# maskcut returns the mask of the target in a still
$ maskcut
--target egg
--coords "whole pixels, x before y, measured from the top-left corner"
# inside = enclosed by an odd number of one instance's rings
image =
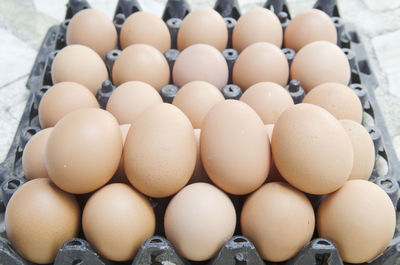
[[[172,104],[176,106],[184,112],[191,122],[194,128],[201,128],[204,118],[207,114],[210,109],[216,104],[224,100],[224,98],[220,90],[211,84],[203,81],[193,81],[188,83],[179,89],[176,95],[173,100]]]
[[[43,96],[40,102],[39,108],[38,110],[40,126],[43,128],[54,127],[58,121],[62,118],[67,114],[75,110],[89,107],[98,108],[99,105],[95,97],[91,91],[82,85],[74,82],[60,82],[51,87]]]
[[[136,120],[134,125],[134,129],[129,130],[125,144],[124,151],[124,165],[126,174],[131,184],[138,190],[146,195],[157,198],[170,196],[179,191],[189,180],[195,167],[196,161],[196,142],[192,126],[189,120],[181,110],[171,104],[163,103],[150,108],[142,113]]]
[[[123,50],[114,63],[112,71],[112,76],[114,83],[118,86],[129,81],[141,81],[147,83],[155,88],[159,92],[163,86],[169,83],[170,71],[167,60],[165,58],[162,53],[153,47],[145,44],[135,44],[129,46]]]
[[[127,178],[124,170],[123,155],[122,153],[119,166],[113,177],[109,182],[110,183],[121,183],[130,184]],[[123,147],[125,144],[126,138],[129,131],[131,127],[131,124],[122,124],[121,126],[120,124],[120,129],[122,137],[123,143]]]
[[[126,184],[118,183],[114,183],[105,186],[101,189],[95,192],[89,199],[85,206],[82,216],[82,226],[85,237],[103,257],[115,261],[124,261],[132,259],[145,240],[154,234],[156,222],[154,213],[150,202],[141,194]]]
[[[219,13],[214,10],[210,8],[199,8],[189,13],[183,20],[178,32],[177,39],[177,46],[179,50],[183,50],[192,45],[201,43],[210,45],[221,51],[227,47],[228,39],[228,32],[227,27],[223,18]]]
[[[273,182],[264,185],[246,199],[242,209],[240,222],[243,235],[249,238],[255,245],[259,253],[263,259],[274,262],[278,262],[287,260],[295,256],[311,239],[314,231],[315,221],[314,212],[311,204],[304,194],[287,184],[279,182]]]
[[[354,263],[361,263],[370,261],[382,253],[390,243],[395,231],[396,221],[396,214],[391,199],[382,189],[372,182],[357,179],[347,181],[344,186],[337,191],[328,195],[322,200],[317,213],[317,230],[319,236],[331,240],[339,251],[340,255],[345,262]]]
[[[196,141],[196,151],[197,149],[196,163],[194,171],[188,183],[190,184],[198,182],[204,182],[211,183],[211,181],[206,173],[201,159],[200,148],[200,139],[201,129],[194,129],[194,133]]]
[[[187,186],[174,196],[168,205],[165,213],[164,226],[167,239],[170,241],[181,255],[186,258],[195,261],[202,261],[207,260],[214,256],[224,243],[230,239],[233,235],[236,224],[236,216],[235,209],[231,201],[227,195],[216,187],[206,183],[196,183]]]
[[[157,16],[149,12],[143,11],[139,11],[133,13],[127,18],[122,26],[120,34],[120,40],[122,49],[124,49],[130,45],[139,43],[151,45],[163,53],[171,48],[171,38],[170,33],[167,26],[163,20]]]
[[[298,52],[302,47],[312,42],[321,40],[330,42],[336,45],[337,39],[337,35],[336,28],[333,22],[329,16],[324,12],[318,9],[311,9],[306,11],[305,11],[298,14],[289,22],[285,30],[284,35],[284,39],[285,47],[293,49]]]
[[[232,76],[233,83],[236,84],[245,91],[251,86],[260,82],[273,82],[285,87],[288,80],[289,72],[289,66],[285,56],[281,50],[273,44],[265,42],[258,42],[260,43],[255,43],[249,46],[241,52],[233,67]]]
[[[22,159],[22,165],[24,173],[25,178],[28,180],[39,178],[48,178],[48,174],[45,165],[45,147],[49,136],[53,128],[49,128],[42,130],[37,133],[30,138],[25,147],[23,152]]]
[[[67,45],[76,44],[84,45],[94,50],[103,60],[105,57],[107,52],[117,48],[118,41],[118,37],[116,29],[113,23],[106,15],[99,11],[94,9],[83,9],[74,15],[69,22],[66,34],[66,41]]]
[[[227,84],[229,73],[227,63],[222,54],[215,48],[206,44],[195,44],[184,49],[178,56],[174,64],[172,72],[174,82],[179,88],[192,81],[205,81],[215,86],[219,89],[221,89]]]
[[[314,104],[319,106],[325,109],[338,119],[348,119],[353,120],[356,122],[361,123],[363,114],[363,109],[360,100],[355,92],[347,86],[340,83],[324,83],[315,87],[310,91],[306,95],[302,102],[307,103]]]
[[[146,83],[139,81],[130,81],[120,85],[114,90],[109,99],[106,108],[106,110],[113,114],[120,124],[130,124],[134,123],[135,119],[145,110],[150,107],[162,103],[162,99],[160,95],[155,88]]]
[[[104,110],[93,108],[85,108],[70,113],[57,123],[49,137],[46,147],[45,154],[45,163],[50,179],[59,187],[67,192],[79,194],[87,193],[96,190],[108,182],[114,174],[118,167],[122,151],[122,138],[119,126],[117,121],[111,114]]]
[[[47,178],[34,179],[22,185],[12,196],[7,206],[5,214],[5,225],[8,238],[15,249],[26,259],[34,263],[42,264],[46,264],[54,262],[56,256],[63,243],[69,239],[78,236],[80,225],[80,211],[79,206],[74,196],[61,190],[56,186]]]
[[[272,152],[271,151],[270,167],[269,174],[267,178],[265,183],[274,182],[285,182],[286,184],[286,181],[281,175],[275,165],[274,160],[272,156]],[[274,125],[275,124],[265,124],[264,127],[267,133],[269,141],[271,142]]]
[[[203,165],[210,179],[219,187],[225,191],[232,194],[239,195],[247,194],[255,190],[262,185],[268,175],[270,164],[270,149],[268,137],[261,119],[253,109],[243,102],[235,100],[225,100],[215,105],[208,113],[203,122],[200,139],[200,149]]]
[[[66,81],[76,82],[86,87],[96,96],[97,90],[102,86],[103,81],[108,80],[108,71],[101,57],[93,50],[85,46],[76,44],[65,47],[58,52],[53,61],[51,69],[51,74],[52,82],[55,84]]]
[[[316,41],[306,45],[298,51],[291,65],[290,74],[291,79],[299,80],[306,93],[315,87],[321,84],[331,82],[340,83],[346,85],[349,83],[351,74],[349,64],[346,56],[338,46],[327,41]]]
[[[239,18],[235,27],[232,34],[232,42],[233,48],[239,52],[239,53],[252,44],[259,42],[267,42],[276,45],[279,49],[282,44],[282,39],[283,33],[281,24],[278,18],[273,12],[268,9],[264,8],[254,8],[244,14]]]
[[[294,105],[293,100],[287,90],[286,90],[281,86],[277,84],[270,82],[261,82],[252,86],[245,91],[241,97],[240,100],[244,102],[254,109],[263,121],[264,124],[271,124],[275,123],[278,118],[283,111],[289,107]]]
[[[324,109],[315,105],[304,103],[292,106],[283,112],[276,123],[273,130],[271,146],[272,146],[272,154],[276,166],[280,173],[288,183],[304,192],[312,194],[326,194],[335,191],[343,185],[350,175],[353,165],[353,148],[349,137],[346,132],[337,119]]]
[[[343,126],[347,133],[350,138],[353,147],[354,157],[353,167],[349,177],[349,179],[361,179],[368,180],[370,177],[374,167],[375,161],[375,150],[373,142],[371,137],[367,130],[360,124],[351,120],[340,120],[341,125]]]

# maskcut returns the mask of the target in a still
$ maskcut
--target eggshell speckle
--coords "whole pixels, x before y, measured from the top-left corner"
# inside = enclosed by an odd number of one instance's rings
[[[217,253],[224,243],[232,237],[236,223],[236,215],[234,206],[228,196],[216,187],[206,183],[196,183],[187,186],[174,196],[167,208],[165,215],[164,224],[166,236],[176,248],[182,256],[188,259],[196,261],[201,261],[209,259]]]
[[[238,195],[247,194],[255,190],[262,185],[268,175],[270,164],[270,149],[268,137],[261,120],[255,112],[246,104],[240,101],[234,100],[225,100],[215,105],[208,113],[204,120],[201,132],[201,157],[204,167],[210,178],[215,184],[227,192]]]
[[[317,230],[320,237],[326,238],[332,241],[338,249],[343,261],[351,263],[361,263],[366,262],[378,256],[384,251],[391,241],[395,230],[396,220],[395,210],[389,196],[379,187],[374,183],[364,180],[349,180],[342,188],[335,192],[327,195],[320,204],[317,214]]]

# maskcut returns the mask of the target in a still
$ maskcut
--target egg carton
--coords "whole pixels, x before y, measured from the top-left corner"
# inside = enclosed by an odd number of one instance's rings
[[[0,164],[1,195],[0,200],[0,264],[21,265],[32,264],[21,257],[12,247],[7,239],[4,224],[4,215],[7,204],[13,193],[26,181],[22,167],[22,155],[24,147],[30,138],[40,130],[38,115],[38,108],[41,97],[51,86],[51,65],[57,51],[65,46],[65,36],[70,18],[79,11],[90,7],[86,0],[69,0],[65,20],[59,25],[50,27],[42,43],[26,85],[30,92],[27,103],[11,146],[4,162]],[[370,178],[388,193],[396,209],[399,196],[400,166],[374,92],[378,84],[371,70],[366,51],[355,26],[343,23],[335,0],[318,0],[314,7],[322,10],[332,17],[338,32],[338,44],[346,54],[350,64],[352,73],[350,85],[360,98],[364,112],[363,125],[367,128],[374,143],[377,160]],[[160,199],[149,198],[155,210],[157,221],[156,235],[148,239],[141,247],[132,261],[117,264],[155,264],[198,265],[202,264],[217,265],[263,265],[281,264],[290,265],[340,265],[344,264],[334,244],[326,239],[314,237],[294,258],[282,263],[263,262],[252,242],[241,234],[239,225],[235,231],[235,236],[228,241],[209,262],[189,262],[181,257],[165,238],[163,227],[163,215],[170,198]],[[103,258],[83,238],[73,238],[64,243],[60,249],[54,264],[92,264],[97,265],[116,264]],[[238,53],[231,49],[231,37],[232,31],[241,13],[237,0],[218,0],[213,8],[224,17],[230,35],[228,49],[223,52],[231,72]],[[190,7],[185,0],[168,0],[162,18],[166,22],[172,36],[172,48],[176,48],[176,36],[182,19],[190,12]],[[364,264],[377,265],[385,265],[400,264],[400,232],[396,229],[395,235],[388,249],[375,260]],[[124,21],[131,14],[142,9],[137,0],[119,0],[113,20],[118,33]],[[263,6],[275,12],[279,18],[284,29],[291,17],[286,0],[267,0]],[[111,81],[105,81],[99,91],[97,97],[101,106],[105,106],[114,88]],[[286,86],[296,104],[304,98],[304,91],[298,81],[293,80]],[[239,99],[241,94],[240,88],[232,83],[223,88],[225,98]],[[178,89],[175,85],[171,84],[163,88],[161,93],[164,101],[171,102]],[[230,195],[239,216],[245,197]],[[179,52],[171,48],[165,55],[171,68]],[[106,55],[106,63],[109,71],[119,51],[115,50]],[[307,195],[316,210],[323,196]],[[289,49],[282,49],[290,63],[296,53]],[[88,196],[78,196],[79,201],[84,202]]]

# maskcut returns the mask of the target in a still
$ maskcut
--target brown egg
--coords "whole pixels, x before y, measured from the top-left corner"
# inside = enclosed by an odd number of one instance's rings
[[[337,35],[336,28],[330,17],[324,12],[320,10],[316,9],[312,9],[305,11],[298,14],[289,22],[285,30],[284,39],[285,47],[293,49],[296,51],[300,50],[301,48],[310,43],[316,41],[327,41],[336,44],[337,40]]]
[[[267,178],[265,183],[274,182],[282,182],[286,183],[287,182],[281,175],[275,165],[273,157],[271,151],[270,167],[269,174]],[[275,124],[265,124],[264,127],[268,135],[268,137],[271,144],[272,135],[274,126],[274,125]]]
[[[303,103],[292,106],[282,113],[278,120],[275,124],[272,137],[272,152],[275,164],[281,174],[290,184],[304,192],[312,194],[326,194],[334,191],[341,187],[348,178],[353,166],[353,148],[350,139],[338,120],[327,111],[315,105]]]
[[[261,82],[273,82],[285,87],[288,80],[289,72],[289,66],[285,56],[281,50],[271,43],[260,42],[251,45],[242,51],[235,63],[233,68],[232,77],[234,83],[241,87],[243,91],[244,91],[254,84]]]
[[[143,11],[139,11],[130,15],[125,21],[122,27],[120,35],[121,46],[123,50],[130,45],[139,43],[151,45],[157,49],[162,53],[166,51],[171,48],[171,40],[170,33],[165,23],[162,19],[155,15],[149,12]]]
[[[350,175],[349,179],[361,179],[368,180],[370,177],[374,167],[375,161],[375,150],[373,142],[367,130],[360,124],[351,120],[340,120],[341,124],[349,135],[353,147],[354,157],[353,168]]]
[[[106,15],[99,11],[94,9],[83,9],[73,16],[68,25],[66,36],[66,41],[67,45],[76,44],[84,45],[92,49],[99,54],[99,55],[103,60],[105,57],[107,52],[116,48],[118,43],[118,37],[116,29],[113,23]]]
[[[264,124],[271,124],[275,123],[278,118],[283,111],[294,104],[292,99],[289,93],[281,86],[277,84],[270,82],[261,82],[252,86],[245,91],[241,97],[240,100],[244,102],[254,109],[263,121]]]
[[[194,129],[194,133],[196,140],[197,155],[196,164],[193,174],[188,183],[189,184],[200,182],[203,182],[212,183],[204,169],[201,159],[200,148],[200,138],[201,130],[199,129]]]
[[[45,165],[45,147],[49,136],[53,129],[54,128],[48,128],[43,130],[42,130],[37,133],[30,138],[25,147],[23,153],[22,160],[22,164],[24,172],[25,178],[29,180],[39,178],[48,178],[48,174]]]
[[[184,112],[191,122],[194,128],[201,128],[202,123],[209,110],[216,104],[224,100],[224,98],[220,90],[211,84],[203,81],[193,81],[188,83],[178,90],[176,95],[173,100],[172,104],[176,106]]]
[[[299,80],[306,93],[315,87],[321,84],[331,82],[340,83],[346,85],[350,82],[350,67],[346,56],[340,48],[334,44],[326,41],[315,41],[304,46],[296,55],[291,65],[290,74],[291,79]]]
[[[82,225],[85,236],[89,243],[91,243],[100,254],[108,259],[115,261],[122,261],[131,260],[145,240],[153,235],[155,230],[155,216],[150,202],[141,194],[128,185],[120,183],[115,183],[106,186],[99,190],[91,196],[85,206],[82,217]]]
[[[232,36],[232,42],[233,48],[239,52],[239,53],[247,47],[257,42],[266,42],[271,43],[275,45],[280,48],[282,44],[282,39],[283,33],[281,24],[278,18],[273,12],[268,9],[264,8],[255,8],[242,15],[239,19],[233,31]]]
[[[117,58],[113,66],[112,75],[114,83],[118,86],[129,81],[141,81],[147,83],[152,86],[159,92],[163,86],[169,83],[170,73],[168,64],[163,54],[153,47],[145,44],[134,44],[124,49]]]
[[[55,126],[57,122],[67,114],[75,110],[88,107],[97,108],[99,107],[99,105],[96,98],[90,90],[83,86],[77,83],[73,82],[62,82],[56,84],[49,89],[44,95],[41,100],[38,111],[40,124],[42,128],[53,127]]]
[[[109,182],[110,183],[121,183],[130,184],[127,178],[124,170],[123,155],[122,153],[119,166],[113,177]],[[126,139],[128,133],[131,126],[131,124],[123,124],[119,126],[121,127],[120,128],[124,147]]]
[[[113,114],[120,124],[132,124],[135,120],[143,111],[152,106],[162,103],[162,99],[159,93],[151,86],[146,83],[139,81],[129,81],[118,86],[113,92],[107,104],[106,110]]]
[[[339,190],[326,196],[320,205],[317,214],[317,229],[319,236],[326,238],[332,241],[338,249],[343,261],[351,263],[361,263],[370,261],[382,253],[390,243],[395,231],[396,219],[396,214],[392,203],[389,197],[380,187],[373,183],[365,180],[350,180]]]
[[[259,253],[263,259],[274,262],[278,262],[287,260],[295,256],[310,240],[314,231],[315,221],[314,212],[311,204],[304,194],[285,183],[277,182],[272,182],[264,185],[254,193],[248,197],[243,206],[241,214],[241,227],[243,235],[249,238],[255,245]]]
[[[180,190],[189,180],[195,167],[196,161],[196,142],[191,123],[181,110],[171,104],[163,103],[150,108],[142,113],[136,120],[134,125],[134,129],[129,131],[126,141],[124,151],[124,164],[126,174],[131,184],[138,190],[146,195],[153,197],[166,197],[174,194]]]
[[[228,32],[227,27],[223,18],[219,13],[214,10],[210,8],[199,8],[189,13],[183,20],[178,32],[177,39],[177,46],[179,50],[183,50],[192,45],[201,43],[210,45],[221,51],[227,47],[228,37]]]
[[[203,261],[209,259],[214,256],[223,245],[227,241],[232,237],[235,229],[236,221],[236,215],[234,206],[228,196],[223,192],[214,186],[206,183],[196,183],[187,186],[174,196],[168,205],[165,213],[164,226],[167,239],[171,242],[181,255],[186,258],[195,261]]]
[[[80,211],[79,206],[74,196],[63,191],[57,187],[47,178],[41,178],[32,180],[24,184],[13,194],[7,206],[5,216],[5,224],[7,236],[13,247],[26,259],[34,263],[43,264],[51,263],[54,261],[59,249],[65,241],[78,235],[80,224]]]
[[[195,44],[182,51],[178,56],[173,68],[173,72],[172,73],[174,82],[179,88],[192,81],[204,81],[210,83],[220,89],[221,89],[228,83],[228,66],[226,61],[220,52],[215,48],[206,44]]]
[[[79,194],[87,193],[95,190],[102,186],[109,181],[117,169],[119,164],[122,151],[122,139],[120,129],[117,121],[111,114],[104,110],[92,108],[85,108],[73,112],[64,117],[54,128],[49,138],[46,146],[45,155],[46,166],[50,179],[58,186],[67,192]]]
[[[203,165],[209,177],[214,183],[225,191],[233,194],[240,195],[247,194],[255,190],[262,185],[268,175],[270,164],[270,147],[268,137],[263,124],[256,112],[243,102],[235,100],[225,100],[215,105],[208,113],[204,120],[201,132],[201,137],[200,148]]]
[[[86,87],[96,96],[97,91],[101,86],[103,81],[108,80],[108,71],[101,57],[94,51],[86,46],[76,44],[67,46],[58,52],[54,59],[51,70],[52,81],[55,84],[66,81],[76,82]]]
[[[354,91],[345,85],[338,83],[324,83],[315,87],[310,91],[306,95],[302,102],[317,105],[325,109],[338,119],[349,119],[359,123],[362,121],[363,109],[360,101],[358,97]]]

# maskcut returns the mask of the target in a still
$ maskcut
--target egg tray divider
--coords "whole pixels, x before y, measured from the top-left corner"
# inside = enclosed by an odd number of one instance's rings
[[[7,203],[14,192],[26,181],[22,167],[22,154],[24,147],[31,136],[40,130],[38,115],[38,108],[40,100],[45,91],[51,86],[51,74],[50,68],[55,51],[65,47],[65,35],[69,20],[73,15],[83,9],[90,7],[86,0],[70,0],[67,4],[66,20],[61,24],[50,27],[42,43],[29,76],[26,86],[31,91],[16,133],[6,158],[0,165],[1,194],[0,199],[0,264],[23,265],[32,264],[21,257],[12,247],[7,239],[4,224],[4,216]],[[254,246],[245,236],[234,236],[225,244],[211,261],[205,262],[189,262],[179,256],[172,245],[162,236],[153,236],[142,245],[133,261],[118,263],[108,261],[95,252],[88,242],[80,238],[74,238],[67,241],[60,249],[54,264],[97,264],[101,265],[112,264],[169,264],[184,265],[194,264],[225,265],[264,264],[307,265],[312,264],[323,265],[339,265],[344,264],[334,244],[328,240],[321,238],[315,238],[300,251],[295,257],[288,261],[280,263],[263,262]],[[336,0],[318,0],[314,7],[322,10],[332,17],[339,33],[339,47],[348,49],[346,53],[352,69],[351,86],[359,97],[362,103],[365,115],[373,119],[373,127],[366,126],[374,143],[376,155],[383,159],[387,167],[386,173],[380,174],[376,164],[369,180],[375,182],[385,190],[396,207],[399,197],[400,165],[393,147],[392,142],[376,99],[374,90],[378,84],[371,70],[367,54],[356,27],[350,24],[345,25],[341,22]],[[378,265],[400,264],[400,237],[398,228],[390,245],[383,254],[373,261],[363,264]],[[137,0],[119,0],[114,17],[114,23],[119,31],[125,18],[132,13],[142,10]],[[166,21],[171,18],[183,19],[190,11],[190,7],[185,0],[169,0],[166,5],[162,19]],[[225,18],[231,18],[234,22],[239,18],[241,13],[237,0],[218,0],[213,8]],[[287,24],[290,17],[288,6],[285,0],[267,0],[263,6],[275,12],[280,17],[283,28]],[[158,205],[159,211],[155,210],[157,218],[157,227],[160,227],[160,219],[170,198],[162,200],[151,199],[153,206]],[[241,207],[245,196],[230,196],[236,208]],[[322,196],[307,195],[316,210]],[[176,38],[177,29],[171,35]],[[162,230],[155,234],[163,234]],[[241,233],[236,229],[235,234]]]

